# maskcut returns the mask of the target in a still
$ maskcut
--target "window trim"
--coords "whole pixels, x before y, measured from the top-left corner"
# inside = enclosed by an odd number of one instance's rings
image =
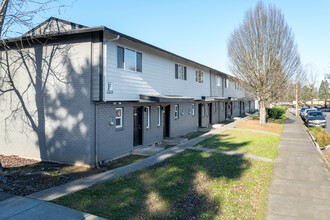
[[[192,107],[192,116],[196,115],[195,114],[195,104],[193,102]]]
[[[150,106],[146,106],[148,107],[144,107],[146,108],[147,116],[147,123],[146,128],[149,129],[150,127]]]
[[[117,69],[119,69],[131,72],[135,72],[142,73],[143,71],[143,53],[134,49],[132,49],[128,47],[120,45],[117,45]],[[135,71],[128,69],[126,69],[125,55],[125,51],[126,49],[135,52],[135,60],[134,58],[135,66]],[[118,48],[123,48],[124,52],[123,50],[123,68],[118,67]],[[141,71],[137,71],[138,67],[137,69],[137,53],[140,53],[141,55]]]
[[[160,127],[161,125],[161,106],[157,106],[158,114],[158,122],[157,126]]]
[[[175,105],[175,109],[174,113],[175,119],[178,119],[179,117],[179,105],[177,104]]]
[[[123,119],[122,112],[123,114],[123,109],[121,106],[120,108],[116,108],[115,124],[115,127],[118,128],[122,128],[123,126]],[[117,110],[121,111],[120,112],[120,116],[118,118],[117,114]],[[117,125],[117,119],[120,119],[120,125]]]

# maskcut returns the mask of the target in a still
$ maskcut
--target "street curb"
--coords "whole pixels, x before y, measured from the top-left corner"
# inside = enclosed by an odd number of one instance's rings
[[[329,167],[330,167],[330,165],[326,158],[325,157],[323,153],[320,149],[320,147],[317,142],[313,135],[312,134],[307,128],[306,130],[307,132],[311,138],[314,144],[315,149],[318,151],[326,165]]]

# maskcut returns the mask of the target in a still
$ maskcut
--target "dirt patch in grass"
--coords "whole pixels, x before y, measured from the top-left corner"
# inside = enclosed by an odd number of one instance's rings
[[[257,130],[270,132],[278,134],[280,134],[282,130],[283,126],[282,124],[269,123],[268,122],[266,126],[261,126],[257,120],[249,120],[244,122],[243,122],[235,126],[234,128],[245,129]]]
[[[91,175],[109,170],[132,163],[145,158],[141,156],[127,156],[113,161],[106,164],[100,169],[77,166],[55,163],[45,162],[41,162],[34,160],[26,159],[15,156],[8,156],[0,155],[0,160],[3,164],[4,170],[0,175],[0,189],[15,195],[24,196],[40,191],[70,182],[74,180],[86,177]]]
[[[181,153],[155,165],[113,180],[102,183],[70,195],[57,199],[55,203],[79,210],[109,219],[262,219],[265,199],[267,192],[267,186],[269,182],[272,164],[257,160],[212,153],[187,150]]]

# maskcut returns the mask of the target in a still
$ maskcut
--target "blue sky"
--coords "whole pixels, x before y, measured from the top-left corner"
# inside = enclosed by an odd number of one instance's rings
[[[232,31],[241,23],[246,11],[257,4],[257,0],[176,0],[119,0],[78,0],[59,14],[54,11],[52,15],[64,19],[92,27],[103,25],[115,30],[188,58],[224,72],[229,73],[227,66],[227,41]],[[287,22],[292,28],[303,64],[313,65],[319,81],[325,72],[330,73],[330,0],[264,0],[266,4],[271,3],[281,9]]]

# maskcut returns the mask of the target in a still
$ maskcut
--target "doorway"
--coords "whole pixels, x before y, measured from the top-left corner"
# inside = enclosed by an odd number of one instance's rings
[[[165,117],[163,121],[164,122],[163,125],[163,137],[166,138],[164,137],[169,137],[170,133],[170,105],[168,105],[164,107],[165,112],[164,113],[164,117]]]
[[[227,110],[228,108],[228,104],[229,103],[225,102],[225,119],[228,118]]]
[[[134,126],[134,139],[133,143],[135,147],[136,146],[142,145],[142,121],[143,107],[134,107],[133,110]]]

